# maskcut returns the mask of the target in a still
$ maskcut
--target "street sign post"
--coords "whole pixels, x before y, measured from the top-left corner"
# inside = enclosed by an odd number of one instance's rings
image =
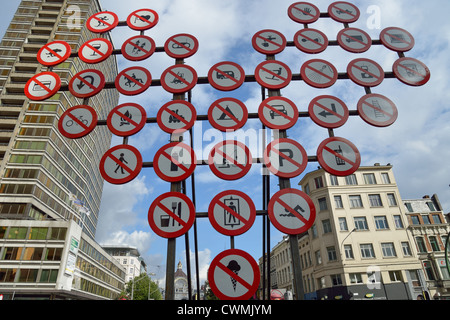
[[[303,64],[300,71],[302,79],[309,85],[316,88],[327,88],[332,86],[337,80],[338,76],[338,72],[336,68],[329,62],[324,60],[318,59],[313,59],[308,61]]]
[[[310,24],[315,22],[319,19],[320,15],[320,10],[314,5],[310,3],[304,2],[297,2],[293,4],[288,8],[288,16],[294,21],[298,23],[305,24]]]
[[[319,164],[329,173],[338,176],[346,176],[352,174],[359,168],[361,161],[360,153],[353,143],[343,138],[337,137],[331,137],[325,140],[318,146],[317,155]]]
[[[389,49],[398,52],[405,52],[409,51],[414,47],[415,43],[414,37],[407,31],[403,29],[395,27],[389,27],[382,30],[380,34],[380,39],[383,45]]]
[[[219,193],[210,203],[208,213],[209,220],[212,226],[219,232],[225,235],[232,236],[238,236],[248,231],[252,226],[256,217],[256,208],[251,198],[243,192],[235,190],[230,190]]]
[[[153,161],[156,174],[163,180],[169,182],[178,182],[187,179],[195,170],[197,163],[197,159],[193,149],[185,143],[179,142],[173,142],[164,146],[157,151]]]
[[[176,35],[172,36],[166,41],[164,46],[166,54],[175,59],[182,59],[190,57],[194,55],[198,51],[199,47],[199,43],[196,37],[192,35],[184,33],[176,34]]]
[[[268,207],[268,212],[271,223],[280,231],[290,235],[297,235],[305,232],[314,224],[316,216],[316,210],[313,202],[307,194],[297,189],[288,188],[279,191],[273,195],[273,196],[270,200]]]
[[[291,81],[292,77],[292,73],[289,67],[285,64],[279,61],[274,60],[270,60],[261,63],[256,67],[255,74],[256,79],[259,84],[264,87],[268,89],[276,90],[281,89],[287,86]]]
[[[294,102],[284,97],[276,96],[265,99],[260,105],[258,112],[259,117],[261,122],[268,127],[272,129],[284,130],[288,129],[292,127],[297,123],[299,115],[298,109]]]
[[[231,91],[236,89],[240,87],[244,83],[245,79],[245,72],[241,66],[233,62],[227,61],[215,64],[208,72],[208,77],[210,85],[219,90],[224,91]]]
[[[430,77],[430,71],[427,66],[420,61],[416,59],[408,57],[404,57],[395,61],[393,67],[393,71],[398,80],[399,80],[405,84],[412,86],[421,86],[425,84],[429,81]]]
[[[258,263],[247,253],[238,249],[229,249],[216,256],[211,263],[208,272],[208,281],[213,292],[220,300],[249,300],[256,292],[260,282],[260,273]]]
[[[372,42],[371,37],[364,31],[360,29],[354,28],[345,28],[339,32],[337,36],[337,40],[340,46],[345,50],[354,53],[361,53],[365,52],[371,48]]]
[[[285,138],[272,141],[264,151],[264,162],[268,169],[276,176],[284,178],[294,178],[300,175],[305,170],[308,163],[308,157],[306,151],[299,143],[294,140]]]
[[[133,12],[128,16],[127,20],[127,24],[131,29],[139,31],[144,31],[152,28],[159,22],[159,17],[156,11],[149,9],[140,9]]]
[[[165,104],[158,112],[157,117],[157,122],[160,128],[164,131],[171,134],[180,133],[184,132],[192,128],[196,121],[197,113],[195,107],[190,103],[186,101],[182,100],[175,100]]]
[[[124,103],[114,108],[109,114],[107,120],[107,126],[111,132],[118,136],[125,137],[131,136],[137,133],[145,126],[147,117],[146,112],[144,108],[138,104],[134,103]]]
[[[65,137],[71,139],[78,139],[83,137],[87,135],[92,132],[97,125],[97,121],[98,119],[97,114],[93,108],[89,106],[85,105],[80,105],[71,108],[64,112],[60,119],[58,123],[58,128],[60,133]]]
[[[50,67],[55,66],[65,61],[70,57],[72,50],[70,46],[67,42],[63,41],[53,41],[43,46],[39,51],[37,55],[37,59],[42,65]]]
[[[281,33],[277,31],[269,29],[265,29],[255,33],[252,39],[252,45],[254,49],[260,53],[268,55],[274,55],[282,52],[286,48],[287,42],[285,36]]]
[[[210,169],[215,175],[224,180],[236,180],[241,178],[247,174],[251,168],[252,164],[252,156],[247,146],[239,141],[233,140],[227,140],[219,143],[212,149],[209,155],[208,161]]]
[[[131,61],[141,61],[146,59],[153,55],[156,49],[155,43],[153,39],[147,36],[143,35],[138,35],[131,38],[124,42],[121,49],[122,55],[127,59]]]
[[[79,58],[84,62],[90,64],[95,64],[103,61],[110,57],[113,51],[113,47],[112,43],[108,40],[103,38],[96,38],[88,41],[81,46],[79,50]]]
[[[137,95],[142,93],[148,89],[151,85],[152,77],[150,73],[147,69],[143,67],[139,67],[135,66],[126,69],[119,73],[115,80],[115,84],[116,88],[121,94],[129,96]]]
[[[110,31],[118,26],[119,20],[118,16],[113,12],[108,11],[104,11],[95,14],[88,18],[86,23],[88,30],[94,33],[104,33]]]
[[[360,10],[354,5],[350,3],[342,1],[338,1],[331,4],[328,8],[328,13],[331,18],[336,21],[343,23],[351,23],[355,22],[359,19],[360,15]]]
[[[185,195],[179,192],[168,192],[156,198],[151,205],[148,212],[148,221],[151,228],[156,234],[164,238],[177,238],[187,233],[192,226],[195,220],[195,207],[191,200]]]
[[[100,172],[103,178],[109,183],[119,185],[128,183],[138,176],[142,168],[143,163],[141,154],[137,149],[129,145],[119,145],[112,148],[105,153],[100,162]]]
[[[396,106],[391,100],[386,97],[379,94],[369,94],[362,97],[359,101],[357,105],[357,109],[360,116],[364,121],[371,125],[378,127],[386,127],[392,125],[396,120],[398,116],[398,111]]]
[[[57,93],[61,87],[61,79],[56,73],[52,72],[43,72],[34,76],[29,80],[25,86],[24,93],[30,100],[39,101],[45,100],[51,97]]]
[[[102,72],[95,69],[88,69],[82,71],[78,73],[70,80],[69,85],[69,90],[75,97],[82,98],[88,98],[94,96],[100,92],[104,88],[106,83],[105,78]]]
[[[222,98],[212,103],[208,111],[208,117],[209,121],[213,127],[221,131],[225,132],[234,131],[239,129],[243,127],[247,121],[248,117],[248,112],[246,106],[242,102],[237,99],[233,98]]]
[[[169,92],[174,94],[178,94],[185,93],[189,91],[194,88],[198,81],[198,77],[196,71],[191,67],[187,65],[175,65],[166,69],[161,76],[161,84],[164,89]]]
[[[315,29],[307,28],[298,31],[294,36],[294,43],[297,48],[303,52],[310,54],[316,54],[324,51],[328,46],[329,41],[326,35],[322,32]]]
[[[359,85],[366,87],[374,87],[380,84],[384,79],[385,74],[381,66],[376,62],[372,60],[364,58],[360,58],[352,61],[348,64],[347,71],[349,78],[354,82]]]
[[[340,99],[336,97],[328,95],[323,95],[317,97],[313,99],[309,105],[308,111],[311,119],[318,125],[325,128],[332,129],[338,128],[344,125],[347,121],[349,117],[349,112],[348,108],[344,102]]]

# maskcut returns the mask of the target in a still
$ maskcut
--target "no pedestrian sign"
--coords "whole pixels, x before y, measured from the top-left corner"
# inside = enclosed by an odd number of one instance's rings
[[[119,22],[119,18],[118,17],[115,13],[107,11],[103,11],[105,12],[100,12],[95,14],[89,18],[88,19],[86,24],[88,29],[92,32],[97,33],[102,33],[107,32],[113,29],[117,26]]]
[[[143,161],[140,152],[134,147],[127,145],[119,145],[108,150],[102,158],[100,162],[100,173],[105,180],[112,184],[124,184],[129,182],[138,176],[142,168]]]

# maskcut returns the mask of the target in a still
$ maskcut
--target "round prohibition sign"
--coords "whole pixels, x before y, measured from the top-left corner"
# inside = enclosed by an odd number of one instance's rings
[[[85,105],[81,105],[70,108],[66,111],[61,117],[58,123],[58,128],[60,133],[67,138],[72,139],[78,139],[83,137],[87,135],[93,131],[97,124],[98,118],[97,114],[93,108],[89,106]]]
[[[430,71],[427,66],[420,61],[414,58],[404,57],[396,60],[393,66],[393,71],[398,80],[405,84],[412,86],[421,86],[427,83],[431,76]]]
[[[360,15],[360,10],[354,5],[350,3],[342,1],[338,1],[331,4],[328,8],[328,12],[331,18],[336,21],[343,23],[350,23],[355,22],[359,19]]]
[[[182,59],[190,57],[194,55],[198,51],[199,47],[199,43],[196,37],[192,35],[183,33],[182,34],[178,34],[171,37],[166,41],[164,46],[166,54],[173,58],[178,59]]]
[[[292,73],[289,67],[285,64],[279,61],[274,60],[270,60],[261,63],[256,67],[255,74],[256,79],[259,84],[264,87],[270,89],[276,90],[281,89],[287,86],[291,81],[292,77]]]
[[[124,103],[114,108],[109,114],[107,120],[107,126],[111,132],[118,136],[125,137],[131,136],[137,133],[145,126],[147,117],[145,109],[141,106],[135,103]]]
[[[307,194],[297,189],[287,188],[289,189],[284,189],[274,194],[269,203],[268,208],[268,213],[271,223],[280,231],[290,235],[297,235],[307,231],[314,224],[316,216],[316,210],[313,202]]]
[[[110,31],[118,26],[119,20],[118,15],[113,12],[108,11],[104,11],[95,14],[88,18],[86,23],[88,30],[94,33],[102,33]]]
[[[173,142],[164,146],[158,150],[154,158],[154,170],[159,177],[165,181],[170,182],[178,182],[187,179],[195,170],[197,163],[197,159],[193,149],[185,143],[177,142]]]
[[[210,84],[216,89],[223,91],[231,91],[236,89],[240,87],[244,83],[245,79],[245,72],[241,66],[233,62],[226,61],[215,64],[209,71],[208,74],[208,79]]]
[[[124,42],[121,49],[123,56],[127,59],[131,61],[141,61],[146,59],[153,55],[156,49],[155,43],[153,39],[147,36],[143,35],[139,35],[131,38]]]
[[[372,41],[369,35],[364,31],[360,29],[354,28],[345,28],[339,32],[337,36],[337,40],[340,46],[345,50],[349,52],[356,53],[361,53],[365,52],[370,49],[371,45],[372,45]]]
[[[121,94],[129,96],[137,95],[147,90],[151,85],[152,77],[150,72],[146,68],[142,67],[138,67],[134,66],[126,69],[119,73],[115,80],[115,84],[116,88]]]
[[[137,149],[129,145],[119,145],[112,148],[105,153],[100,162],[100,172],[103,178],[110,183],[118,185],[128,183],[138,176],[142,168],[143,163],[141,154]]]
[[[192,226],[195,220],[195,208],[193,203],[187,196],[182,193],[176,192],[168,192],[156,198],[149,208],[148,215],[148,221],[151,228],[156,234],[164,238],[176,238],[187,233]]]
[[[287,44],[287,41],[284,35],[277,31],[269,29],[265,29],[258,32],[253,36],[252,41],[252,45],[254,49],[260,53],[268,55],[272,55],[280,53],[284,50]]]
[[[282,138],[271,142],[264,151],[264,162],[268,168],[274,175],[285,178],[293,178],[298,176],[305,170],[308,163],[308,159],[306,151],[299,143],[294,140],[286,138]]]
[[[238,236],[248,231],[252,226],[256,217],[256,208],[251,198],[244,193],[236,190],[229,190],[220,193],[214,197],[209,206],[208,215],[210,222],[217,231],[225,235],[232,236]]]
[[[134,30],[141,31],[147,30],[152,28],[158,23],[159,19],[158,13],[153,10],[149,9],[141,9],[133,12],[128,16],[127,20],[127,24],[130,28]]]
[[[324,51],[328,46],[329,41],[327,37],[324,33],[319,30],[309,28],[303,29],[298,31],[294,36],[294,43],[297,48],[303,52],[311,54],[316,54]]]
[[[157,117],[157,122],[160,128],[164,131],[171,134],[176,133],[181,133],[186,131],[192,128],[195,123],[197,117],[197,113],[195,107],[190,103],[186,101],[182,100],[175,100],[165,104],[158,112]]]
[[[208,280],[212,290],[217,297],[222,300],[249,300],[256,292],[260,282],[260,274],[259,267],[257,263],[250,254],[238,249],[229,249],[221,253],[214,258],[208,270]]]
[[[271,97],[264,100],[260,105],[258,112],[260,120],[264,125],[272,129],[284,130],[288,129],[292,127],[297,123],[299,116],[299,112],[297,107],[294,102],[284,97]]]
[[[319,164],[328,172],[337,176],[346,176],[352,174],[359,168],[361,161],[361,157],[359,152],[355,145],[346,139],[338,137],[332,137],[323,141],[318,147],[317,154]]]
[[[310,3],[304,2],[297,2],[293,4],[288,8],[288,16],[294,21],[298,23],[305,24],[309,24],[315,22],[319,19],[320,15],[320,10],[314,5]]]
[[[30,100],[39,101],[45,100],[51,97],[57,93],[61,87],[61,80],[58,74],[51,72],[42,72],[32,77],[27,83],[24,90],[25,94]]]
[[[72,51],[71,47],[67,42],[63,41],[53,41],[43,46],[39,51],[37,55],[37,58],[40,63],[45,66],[54,66],[59,64],[67,60],[70,56]]]
[[[378,127],[386,127],[392,125],[396,120],[398,116],[398,111],[396,106],[391,100],[386,97],[382,95],[376,94],[369,94],[362,97],[359,101],[357,105],[357,109],[360,116],[364,121],[371,125]]]
[[[104,88],[106,83],[105,78],[102,72],[94,69],[88,69],[82,71],[78,73],[70,80],[69,85],[69,90],[75,97],[82,98],[86,98],[94,96],[99,93]]]
[[[235,140],[226,140],[217,144],[210,152],[208,160],[209,166],[212,172],[218,177],[224,180],[236,180],[241,178],[247,174],[251,168],[252,164],[252,156],[248,147],[244,144]]]
[[[92,39],[88,41],[81,46],[79,50],[79,58],[84,62],[90,64],[95,64],[103,61],[110,57],[113,51],[113,45],[109,40],[101,38],[95,38],[97,39]]]
[[[364,58],[360,58],[352,61],[348,64],[347,71],[349,78],[355,83],[362,86],[367,87],[374,87],[379,85],[384,79],[385,74],[382,68],[379,64],[372,60]]]
[[[244,103],[237,99],[233,98],[221,98],[213,103],[208,110],[208,117],[209,121],[213,127],[221,131],[225,132],[234,131],[239,129],[243,127],[247,121],[248,117],[248,111]]]
[[[414,47],[415,43],[414,37],[407,31],[403,29],[395,27],[389,27],[382,30],[380,34],[380,39],[384,46],[391,50],[398,52],[405,52],[409,51]]]
[[[166,69],[161,76],[161,84],[164,89],[169,92],[175,94],[179,94],[187,92],[193,89],[197,83],[198,77],[196,71],[191,67],[187,65],[175,65]]]
[[[324,60],[318,59],[313,59],[308,61],[303,64],[300,71],[302,79],[309,85],[316,88],[327,88],[332,86],[337,80],[338,76],[338,72],[336,68],[329,62]]]
[[[336,97],[328,95],[323,95],[317,97],[313,99],[309,105],[308,111],[311,118],[316,124],[325,128],[332,129],[338,128],[345,124],[349,117],[349,112],[348,108],[344,102]]]

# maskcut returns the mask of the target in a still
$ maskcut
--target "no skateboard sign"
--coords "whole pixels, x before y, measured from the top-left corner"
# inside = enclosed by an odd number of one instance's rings
[[[148,213],[148,221],[151,228],[157,235],[166,238],[176,238],[188,232],[195,220],[195,208],[191,200],[184,194],[177,192],[170,192],[162,195],[155,199],[155,200],[150,207]]]
[[[217,297],[222,300],[249,300],[256,292],[260,282],[260,274],[259,267],[255,260],[247,253],[241,250],[235,249],[231,249],[223,252],[216,256],[211,263],[208,272],[208,280],[212,290]]]
[[[283,189],[275,194],[270,200],[268,208],[268,212],[271,223],[280,231],[290,235],[298,235],[308,230],[314,223],[316,216],[316,212],[314,204],[310,197],[305,193],[297,189]]]
[[[256,213],[255,205],[249,196],[239,191],[234,190],[230,190],[219,193],[212,201],[209,206],[208,215],[210,221],[213,227],[220,233],[230,236],[235,236],[240,235],[249,230],[255,221]]]
[[[240,142],[233,140],[227,140],[219,143],[211,150],[209,157],[209,165],[212,172],[217,176],[225,180],[236,180],[241,178],[248,173],[252,165],[252,156],[247,146]]]
[[[105,153],[100,162],[100,173],[105,180],[112,184],[124,184],[133,180],[141,171],[143,162],[141,155],[137,149],[128,145],[120,145],[110,149],[110,150]]]

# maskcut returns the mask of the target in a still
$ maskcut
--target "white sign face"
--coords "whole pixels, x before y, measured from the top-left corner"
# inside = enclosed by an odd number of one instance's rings
[[[319,19],[320,15],[320,10],[314,5],[310,3],[304,2],[298,2],[291,5],[288,10],[288,15],[293,21],[304,24],[309,24],[315,22]]]
[[[312,120],[317,124],[323,127],[327,128],[332,129],[340,127],[346,123],[348,119],[349,115],[349,111],[345,103],[341,100],[333,96],[323,95],[325,96],[319,96],[312,100],[309,106],[309,113]]]
[[[390,27],[383,30],[380,35],[380,40],[385,46],[391,50],[399,52],[405,52],[410,50],[414,47],[415,41],[413,36],[407,31],[403,29],[394,27]]]
[[[72,94],[77,97],[81,98],[85,98],[90,97],[100,92],[104,88],[105,82],[105,77],[100,71],[92,69],[88,69],[80,72],[74,76],[71,80],[69,84],[69,89]]]
[[[232,98],[223,98],[214,102],[210,107],[208,111],[208,118],[212,126],[219,130],[226,132],[227,131],[233,131],[238,129],[244,126],[247,121],[248,116],[248,112],[246,106],[240,101],[236,99]]]
[[[117,90],[121,93],[125,95],[136,95],[141,93],[148,89],[151,84],[151,80],[152,80],[150,72],[146,68],[140,67],[131,67],[119,73],[117,77],[115,82]]]
[[[299,143],[291,139],[278,139],[269,144],[264,153],[264,162],[270,171],[277,176],[285,178],[294,178],[301,174],[305,169],[308,162],[308,158],[305,150]]]
[[[320,31],[315,29],[308,28],[299,31],[295,34],[294,38],[294,42],[297,48],[302,51],[308,53],[314,54],[319,53],[323,51],[327,48],[329,42],[327,37],[324,33]]]
[[[372,87],[379,85],[384,79],[384,72],[380,65],[374,61],[362,58],[351,61],[348,66],[347,71],[350,79],[361,86]]]
[[[327,88],[333,85],[336,81],[338,77],[338,73],[335,67],[330,63],[324,60],[318,59],[314,59],[306,62],[302,65],[301,70],[301,74],[302,78],[305,82],[311,86],[318,88]]]
[[[159,111],[157,117],[157,121],[161,129],[166,132],[171,133],[180,133],[190,129],[194,124],[196,120],[197,114],[194,106],[190,103],[186,101],[182,100],[176,100],[165,104]]]
[[[46,66],[54,66],[63,62],[71,55],[71,48],[69,44],[63,41],[54,41],[49,43],[44,46],[39,50],[37,58],[40,63]]]
[[[153,10],[149,9],[142,9],[132,12],[127,19],[127,23],[130,28],[136,30],[140,31],[147,30],[153,27],[158,23],[159,17],[157,13]]]
[[[127,60],[134,61],[139,61],[144,60],[151,56],[155,51],[156,47],[153,39],[147,36],[139,35],[129,39],[123,44],[122,49],[122,53]]]
[[[169,182],[176,182],[184,180],[190,176],[194,171],[196,167],[196,157],[194,152],[191,147],[183,143],[177,142],[173,142],[161,148],[156,154],[154,158],[154,169],[158,176],[162,179]]]
[[[26,95],[29,99],[38,101],[45,100],[49,98],[55,94],[59,90],[61,86],[61,82],[60,78],[56,73],[50,72],[43,72],[36,75],[29,80],[26,85],[24,91]]]
[[[198,51],[199,45],[198,40],[193,36],[189,34],[178,34],[169,38],[166,42],[164,47],[167,54],[171,57],[176,59],[179,58],[187,58],[193,55]]]
[[[366,51],[371,48],[372,41],[369,35],[364,31],[359,29],[353,28],[345,28],[339,32],[337,38],[338,42],[342,48],[350,52],[355,53],[361,53]]]
[[[83,61],[87,63],[95,64],[105,60],[110,56],[113,50],[113,46],[109,40],[101,38],[100,38],[90,40],[82,45],[79,51],[79,58]]]
[[[209,156],[209,166],[214,174],[224,180],[236,180],[246,175],[250,170],[252,163],[252,157],[249,149],[241,142],[230,140],[229,140],[218,143],[212,150]]]
[[[100,162],[100,171],[103,178],[107,181],[113,184],[123,184],[131,181],[139,174],[142,168],[142,156],[136,148],[128,145],[120,145],[115,147],[114,147],[105,153]]]
[[[333,137],[327,139],[321,143],[318,148],[317,155],[320,164],[327,172],[339,176],[346,176],[355,172],[359,167],[361,160],[360,154],[357,148],[349,141],[345,139],[337,137]]]
[[[61,134],[66,137],[72,139],[77,139],[85,136],[88,134],[96,127],[98,118],[95,110],[91,107],[82,105],[69,108],[61,117],[58,124],[58,128]]]
[[[408,85],[415,86],[420,86],[425,84],[429,81],[430,77],[430,71],[427,66],[420,61],[416,59],[408,57],[397,59],[393,66],[393,71],[396,77],[402,82]]]
[[[192,67],[185,65],[175,65],[170,67],[164,71],[161,77],[161,84],[165,90],[171,93],[184,93],[192,89],[196,84],[198,79],[196,71]]]
[[[285,64],[279,61],[274,60],[270,60],[262,63],[258,65],[255,71],[255,76],[258,83],[262,86],[274,90],[281,89],[287,86],[290,82],[292,78],[292,73],[289,67]]]
[[[368,94],[360,99],[358,103],[358,111],[362,119],[368,123],[374,126],[379,127],[385,127],[390,125],[394,123],[398,116],[398,112],[397,108],[393,102],[389,99],[381,95],[377,94]]]
[[[137,104],[133,103],[125,103],[114,108],[110,113],[107,120],[107,124],[109,129],[115,134],[119,136],[130,136],[135,134],[141,130],[144,126],[146,122],[146,114],[145,109],[141,106]]]
[[[244,83],[245,79],[245,74],[243,68],[237,64],[232,62],[222,62],[215,65],[211,68],[208,74],[208,78],[211,85],[215,88],[219,90],[226,91],[230,91],[238,88]]]
[[[106,11],[102,12],[100,12],[90,17],[87,21],[87,27],[91,32],[100,33],[106,32],[111,30],[117,26],[119,21],[118,17],[115,13]]]
[[[272,129],[276,129],[283,130],[290,128],[296,124],[298,120],[299,114],[297,106],[290,100],[286,98],[282,97],[272,97],[264,100],[260,105],[258,113],[261,121],[263,123],[268,127]]]
[[[350,23],[354,22],[358,20],[360,16],[360,12],[358,8],[354,5],[350,3],[342,1],[338,1],[331,4],[330,5],[328,9],[328,12],[332,19],[333,19],[339,22],[346,23]]]
[[[262,30],[257,32],[252,39],[252,44],[255,50],[261,53],[266,54],[276,54],[282,52],[285,48],[287,43],[286,39],[283,34],[277,31],[273,30]]]

